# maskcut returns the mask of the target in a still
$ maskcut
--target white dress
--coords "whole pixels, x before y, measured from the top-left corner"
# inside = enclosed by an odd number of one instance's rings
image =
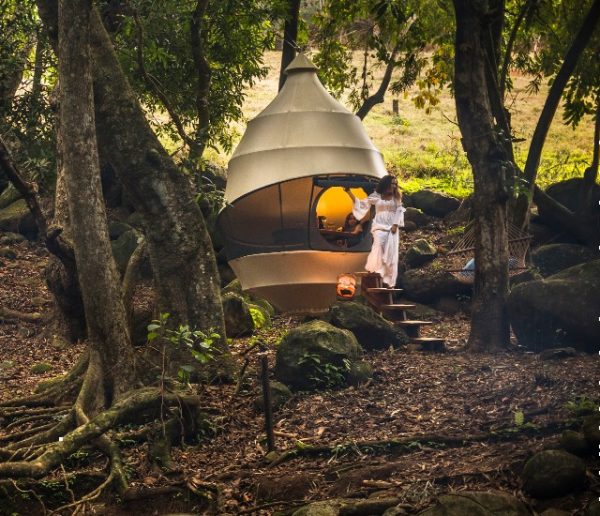
[[[391,287],[395,285],[398,271],[399,247],[399,231],[391,232],[392,225],[397,224],[399,228],[404,226],[404,214],[406,210],[399,201],[394,198],[387,200],[382,199],[381,195],[375,192],[364,199],[355,198],[353,209],[354,216],[360,221],[368,212],[371,206],[375,206],[375,216],[371,222],[371,230],[373,237],[373,245],[365,266],[366,271],[379,273],[382,277],[384,283]]]

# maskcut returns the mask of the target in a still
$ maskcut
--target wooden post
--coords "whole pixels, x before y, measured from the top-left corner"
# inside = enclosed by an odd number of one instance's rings
[[[260,354],[261,364],[261,375],[263,394],[263,400],[265,420],[265,428],[267,439],[268,452],[275,451],[275,444],[273,424],[272,408],[269,375],[269,370],[268,357],[266,353]]]
[[[399,103],[398,99],[393,99],[392,102],[392,110],[394,115],[398,115],[399,113]]]

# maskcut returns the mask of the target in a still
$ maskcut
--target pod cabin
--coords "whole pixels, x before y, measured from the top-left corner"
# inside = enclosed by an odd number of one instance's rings
[[[386,174],[382,156],[369,139],[360,120],[331,96],[319,81],[316,67],[306,56],[299,54],[286,69],[287,79],[283,88],[268,106],[250,122],[228,165],[228,178],[225,194],[226,206],[219,215],[218,223],[229,263],[241,283],[243,289],[268,300],[282,312],[317,312],[325,310],[335,301],[337,279],[340,274],[363,270],[372,242],[368,221],[363,224],[363,231],[357,236],[343,231],[345,219],[352,209],[352,200],[343,188],[349,187],[358,198],[364,197],[373,191],[379,179]]]

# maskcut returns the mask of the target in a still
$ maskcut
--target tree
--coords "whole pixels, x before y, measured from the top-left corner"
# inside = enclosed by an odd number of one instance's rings
[[[288,11],[285,20],[284,25],[283,44],[278,88],[280,91],[285,83],[286,77],[285,70],[295,57],[296,53],[298,33],[299,12],[301,0],[288,0]]]
[[[465,0],[454,0],[456,23],[454,86],[458,121],[463,138],[463,146],[473,170],[474,180],[473,206],[475,239],[475,265],[476,269],[472,310],[472,318],[468,349],[476,351],[503,349],[509,344],[509,325],[506,309],[508,293],[508,257],[506,219],[506,205],[510,195],[509,188],[514,171],[499,129],[494,122],[493,107],[489,92],[495,88],[490,82],[491,78],[489,64],[493,59],[489,48],[496,49],[504,12],[503,0],[485,3],[476,3]],[[496,39],[490,43],[490,35],[496,35]]]
[[[364,0],[358,1],[328,0],[321,11],[315,16],[316,35],[315,44],[319,50],[314,59],[319,68],[322,82],[337,96],[349,92],[349,101],[362,120],[376,104],[382,103],[389,87],[396,94],[407,90],[417,79],[427,62],[424,56],[425,45],[433,43],[441,31],[442,21],[448,17],[436,2],[402,2],[394,0]],[[376,90],[371,92],[373,84],[373,68],[385,67],[383,78]],[[362,51],[362,67],[360,71],[353,63],[354,51]],[[427,100],[435,102],[434,96],[424,93],[416,102]]]
[[[211,328],[224,337],[224,327],[217,268],[211,242],[202,215],[193,195],[188,178],[176,166],[151,129],[122,70],[109,37],[103,26],[99,13],[93,8],[90,24],[90,41],[92,54],[96,126],[101,161],[109,162],[117,172],[134,206],[142,217],[155,283],[159,311],[171,314],[172,324],[188,324],[193,328],[207,330]],[[52,40],[56,41],[56,3],[39,1],[38,9]]]
[[[593,36],[600,17],[600,1],[596,0],[591,6],[565,55],[562,65],[554,75],[551,87],[532,138],[523,174],[523,178],[527,185],[529,195],[522,195],[519,202],[515,205],[513,217],[517,224],[524,225],[528,222],[529,200],[535,195],[535,202],[544,203],[560,213],[556,218],[560,225],[565,226],[583,241],[595,245],[595,231],[587,226],[590,224],[576,217],[563,207],[557,206],[535,186],[536,178],[543,147],[549,128],[561,99],[566,89],[565,102],[565,116],[568,123],[577,124],[585,114],[594,114],[600,91],[600,70],[597,58],[597,51],[600,47],[600,41],[597,34],[595,44],[586,53],[586,48]],[[550,74],[554,71],[555,65],[548,65],[549,61],[559,53],[561,49],[548,43],[540,60],[540,71]],[[577,23],[567,19],[562,30]],[[583,61],[577,67],[580,57]]]
[[[161,1],[133,0],[120,12],[113,36],[118,56],[124,71],[139,99],[149,110],[163,112],[169,116],[153,120],[154,127],[159,133],[170,137],[177,146],[184,149],[183,156],[192,158],[188,166],[195,170],[206,148],[219,146],[229,151],[232,147],[233,135],[229,127],[230,122],[241,120],[244,90],[267,73],[262,59],[265,49],[272,48],[274,41],[271,20],[280,16],[280,2],[265,2],[260,0],[214,1],[207,0]]]
[[[86,316],[88,335],[88,350],[70,373],[41,386],[37,394],[4,402],[3,407],[18,407],[18,417],[35,414],[41,405],[52,414],[56,404],[74,400],[73,405],[57,423],[26,436],[19,436],[0,451],[6,462],[0,463],[0,476],[16,478],[25,476],[37,478],[45,475],[83,445],[92,443],[110,458],[110,473],[106,481],[88,496],[67,506],[72,507],[98,495],[104,487],[112,485],[122,494],[128,485],[118,446],[105,433],[117,425],[149,422],[159,418],[166,426],[171,419],[178,418],[183,434],[197,434],[196,424],[200,399],[196,396],[178,396],[165,389],[164,382],[156,389],[156,377],[145,378],[135,366],[134,352],[130,341],[120,284],[109,243],[105,211],[100,182],[96,133],[105,126],[98,116],[107,116],[102,110],[102,99],[92,69],[107,64],[100,59],[98,38],[106,35],[103,28],[98,35],[100,19],[90,0],[61,0],[47,20],[56,22],[59,60],[60,86],[59,161],[61,165],[58,188],[62,192],[63,184],[69,211],[70,229]],[[159,182],[153,187],[166,196],[170,185]],[[145,155],[154,165],[162,156]],[[209,257],[203,256],[202,273],[206,271]],[[196,290],[195,299],[185,300],[191,302],[204,301]],[[160,438],[167,440],[168,432],[163,428]],[[126,104],[123,108],[140,109],[138,105]],[[144,379],[150,387],[138,389]],[[60,415],[65,411],[63,405],[55,412]],[[180,313],[178,317],[191,317],[190,313]],[[215,318],[215,313],[205,315],[206,319]],[[163,361],[161,379],[167,366]],[[168,175],[170,169],[166,167],[161,170]],[[189,269],[177,272],[185,274]]]
[[[89,39],[89,22],[92,4],[91,0],[62,0],[59,4],[59,19],[60,135],[59,141],[70,219],[79,222],[70,226],[86,318],[89,362],[85,385],[91,392],[79,394],[90,398],[82,403],[81,410],[85,414],[108,407],[130,389],[135,378],[134,355],[129,335],[119,278],[109,241],[105,208],[100,179],[100,169],[97,149]]]

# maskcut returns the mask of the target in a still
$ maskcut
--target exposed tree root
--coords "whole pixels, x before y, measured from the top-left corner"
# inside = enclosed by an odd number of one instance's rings
[[[552,422],[542,427],[535,427],[524,425],[522,427],[510,426],[487,433],[482,433],[457,436],[448,436],[435,434],[415,436],[379,441],[362,441],[343,443],[332,446],[316,446],[300,444],[295,448],[283,452],[268,464],[268,468],[272,468],[288,460],[302,456],[336,455],[341,453],[355,451],[363,453],[372,453],[397,449],[413,450],[417,447],[425,446],[432,447],[459,447],[467,444],[481,442],[494,442],[510,440],[520,435],[551,435],[567,429],[575,427],[577,423],[573,421],[565,422]]]
[[[40,478],[48,473],[81,447],[99,438],[109,430],[125,424],[142,424],[152,421],[160,416],[161,404],[167,409],[182,406],[192,412],[200,403],[200,399],[195,396],[180,398],[170,393],[165,393],[162,398],[158,389],[147,388],[132,392],[129,396],[63,436],[61,441],[49,445],[41,455],[32,461],[13,461],[0,463],[0,477],[25,477]],[[111,458],[113,470],[113,480],[118,470],[122,470],[122,464],[117,446],[109,441],[104,441]],[[23,447],[23,441],[18,443]]]
[[[37,312],[29,313],[12,310],[5,307],[0,306],[0,322],[3,321],[19,320],[22,321],[35,323],[40,322],[43,318],[42,314]]]

